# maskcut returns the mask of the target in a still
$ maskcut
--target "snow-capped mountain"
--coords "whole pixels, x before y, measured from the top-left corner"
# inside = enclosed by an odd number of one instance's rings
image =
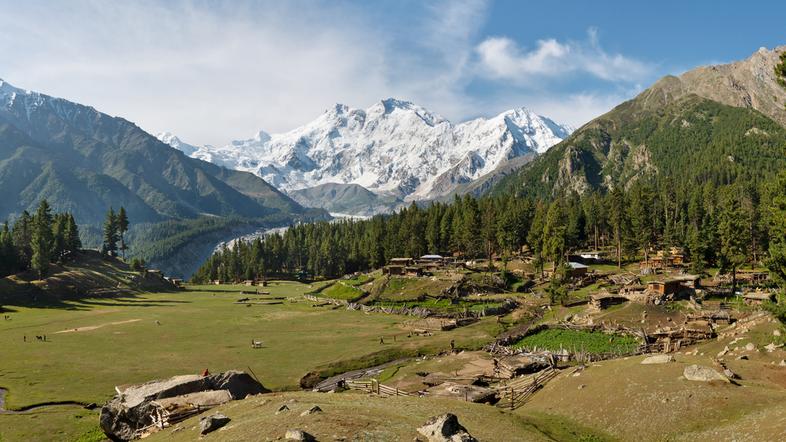
[[[196,147],[184,143],[169,133],[159,135],[159,139],[195,157],[229,168],[253,172],[280,189],[290,192],[331,183],[360,185],[377,194],[393,196],[407,201],[432,199],[447,194],[457,186],[490,173],[507,160],[544,151],[569,135],[572,129],[522,108],[507,111],[488,119],[480,118],[456,124],[411,102],[388,99],[379,102],[364,110],[337,104],[310,123],[289,132],[273,135],[261,131],[251,139],[235,141],[224,147]]]

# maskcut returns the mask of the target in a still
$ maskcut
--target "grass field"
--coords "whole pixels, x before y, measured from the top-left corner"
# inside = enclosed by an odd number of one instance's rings
[[[446,349],[453,338],[459,346],[475,347],[490,340],[497,326],[492,319],[448,332],[435,333],[432,337],[408,337],[404,324],[408,317],[380,314],[367,314],[328,307],[314,307],[299,295],[314,288],[294,282],[272,282],[269,287],[272,296],[288,296],[299,301],[280,305],[251,305],[234,304],[244,286],[201,286],[179,293],[145,294],[122,298],[89,299],[65,302],[63,308],[34,308],[12,307],[10,321],[0,321],[0,387],[8,390],[6,408],[11,409],[49,401],[73,401],[102,403],[114,394],[114,386],[187,373],[196,373],[206,368],[213,372],[231,369],[252,369],[266,387],[276,390],[297,389],[299,378],[312,369],[338,363],[349,368],[357,358],[382,351],[392,355],[420,348],[431,350]],[[4,440],[36,440],[34,431],[67,431],[51,439],[70,440],[95,428],[96,418],[76,417],[86,412],[76,407],[51,408],[25,415],[0,415],[0,438]],[[263,340],[263,349],[251,349],[251,339]],[[47,342],[36,341],[35,336],[46,334]],[[59,414],[58,419],[46,420],[48,414]],[[63,420],[71,421],[74,425],[62,426]],[[385,345],[379,343],[380,337],[385,337]]]
[[[337,281],[336,283],[321,291],[318,296],[323,296],[329,298],[351,301],[363,295],[364,292],[357,288],[342,281]]]

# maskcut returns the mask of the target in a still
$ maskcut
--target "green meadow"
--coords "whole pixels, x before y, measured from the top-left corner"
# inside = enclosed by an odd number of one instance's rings
[[[275,390],[295,390],[303,374],[316,369],[329,373],[399,356],[447,349],[452,338],[459,346],[476,347],[491,340],[497,326],[493,320],[485,320],[471,326],[427,337],[409,336],[405,323],[413,318],[393,315],[363,313],[330,306],[314,307],[300,295],[314,288],[303,283],[271,282],[266,296],[240,295],[245,286],[192,286],[185,291],[173,293],[147,293],[119,298],[88,299],[60,303],[55,307],[8,307],[11,320],[0,320],[0,387],[7,390],[5,407],[10,410],[53,401],[72,401],[101,404],[112,396],[116,385],[131,384],[180,374],[237,369],[252,371],[266,387]],[[97,411],[89,412],[77,406],[58,406],[38,409],[22,414],[0,414],[0,440],[37,439],[39,434],[58,434],[57,440],[74,440],[82,435],[93,438],[97,422]],[[288,298],[278,305],[236,304],[239,298],[259,298],[259,302],[282,296]],[[263,349],[251,349],[251,339],[263,341]],[[46,342],[36,340],[39,335],[46,335]]]

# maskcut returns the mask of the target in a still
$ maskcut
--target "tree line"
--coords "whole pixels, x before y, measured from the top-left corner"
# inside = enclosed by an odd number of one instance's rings
[[[433,203],[424,208],[414,204],[392,215],[379,215],[367,220],[347,220],[296,225],[281,233],[270,234],[251,241],[239,241],[218,251],[206,261],[193,277],[195,281],[221,280],[234,281],[280,275],[307,274],[312,277],[332,278],[348,273],[380,268],[392,257],[414,257],[429,253],[456,255],[469,258],[509,257],[523,249],[533,255],[535,267],[542,271],[545,265],[560,266],[570,252],[586,249],[606,249],[618,265],[634,259],[648,259],[652,249],[676,246],[684,249],[696,273],[713,266],[732,273],[746,263],[765,262],[773,268],[786,268],[786,172],[775,179],[763,183],[741,179],[731,184],[719,186],[710,181],[672,186],[653,180],[638,179],[625,189],[558,196],[547,200],[523,196],[456,197],[452,203]]]
[[[7,220],[3,225],[0,234],[0,277],[25,271],[32,270],[41,278],[47,275],[50,263],[60,262],[71,253],[80,249],[81,245],[78,227],[71,213],[52,213],[51,208],[46,200],[41,200],[35,214],[31,215],[25,210],[10,227]]]

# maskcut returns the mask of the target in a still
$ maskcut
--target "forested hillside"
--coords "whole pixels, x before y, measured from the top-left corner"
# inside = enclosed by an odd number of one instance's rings
[[[549,263],[559,266],[570,252],[585,248],[611,247],[617,260],[635,259],[655,247],[682,246],[688,254],[694,271],[700,271],[712,265],[731,271],[746,262],[760,262],[769,250],[772,265],[777,267],[778,249],[786,238],[783,219],[786,208],[786,174],[767,182],[741,179],[731,185],[719,187],[695,176],[686,182],[683,191],[658,185],[653,181],[637,180],[624,190],[617,188],[610,192],[593,191],[556,197],[549,200],[513,195],[496,196],[477,199],[467,196],[448,204],[433,204],[426,208],[413,205],[392,216],[377,216],[369,220],[305,224],[250,242],[240,242],[213,255],[193,277],[198,281],[214,280],[235,281],[285,274],[293,275],[305,273],[317,277],[336,277],[347,273],[378,268],[394,257],[416,257],[426,253],[458,254],[467,258],[511,255],[526,245],[534,254],[536,266],[542,268]]]
[[[786,129],[755,110],[731,107],[691,95],[662,107],[650,107],[644,94],[638,98],[622,104],[609,113],[580,128],[573,135],[515,173],[505,178],[491,192],[498,194],[512,192],[520,195],[547,196],[595,190],[608,191],[619,186],[628,187],[638,179],[652,179],[658,187],[665,186],[683,194],[694,186],[708,184],[719,186],[741,181],[756,181],[770,177],[786,166]]]
[[[253,174],[230,170],[192,158],[158,140],[129,121],[104,114],[90,107],[45,95],[16,88],[0,80],[0,185],[5,195],[0,201],[0,220],[16,220],[26,210],[31,213],[42,199],[46,199],[55,211],[70,212],[82,229],[82,239],[86,247],[97,247],[101,241],[100,225],[109,207],[125,207],[132,225],[146,225],[150,230],[157,222],[182,221],[181,233],[189,232],[189,240],[209,240],[210,236],[200,236],[200,222],[191,222],[201,217],[221,217],[242,218],[259,226],[280,224],[325,215],[322,211],[309,211]],[[144,252],[147,257],[154,257],[167,270],[167,260],[179,249],[174,238],[158,241],[132,231],[134,242],[128,253]]]

